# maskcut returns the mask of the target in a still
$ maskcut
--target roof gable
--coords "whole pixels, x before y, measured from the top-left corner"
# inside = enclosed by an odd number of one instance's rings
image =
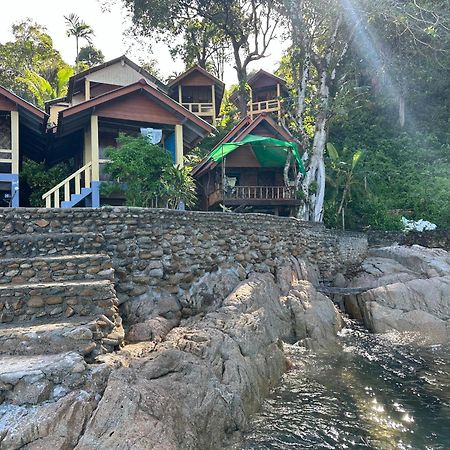
[[[125,86],[136,82],[143,78],[151,85],[167,93],[167,86],[154,76],[124,55],[88,69],[75,75],[70,78],[67,97],[70,100],[77,89],[77,86],[85,80],[98,83],[102,83],[114,85]]]
[[[171,87],[175,86],[179,84],[186,85],[190,85],[192,82],[192,80],[201,80],[208,81],[206,85],[212,85],[212,84],[220,86],[224,88],[224,83],[216,77],[201,67],[197,65],[195,65],[168,83],[168,86]]]

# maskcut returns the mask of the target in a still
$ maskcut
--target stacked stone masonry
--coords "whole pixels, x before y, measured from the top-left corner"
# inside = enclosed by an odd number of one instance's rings
[[[41,255],[68,255],[78,253],[102,253],[111,256],[115,274],[115,284],[120,303],[143,294],[153,289],[162,289],[178,295],[189,288],[194,280],[220,267],[232,267],[239,263],[248,271],[274,271],[278,263],[291,256],[300,256],[318,266],[323,280],[331,280],[335,274],[359,264],[367,251],[367,240],[363,234],[333,232],[320,225],[303,222],[296,219],[256,214],[241,214],[190,212],[167,210],[116,207],[97,209],[0,209],[0,226],[2,230],[0,244],[0,257],[35,257]]]

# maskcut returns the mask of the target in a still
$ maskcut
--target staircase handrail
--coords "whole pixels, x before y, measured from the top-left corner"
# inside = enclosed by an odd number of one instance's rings
[[[45,200],[57,191],[79,175],[80,175],[84,172],[85,172],[92,167],[92,160],[85,165],[70,175],[51,189],[42,195],[42,199]]]

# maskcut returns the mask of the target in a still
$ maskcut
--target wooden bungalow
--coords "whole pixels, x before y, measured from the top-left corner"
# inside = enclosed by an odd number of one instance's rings
[[[283,174],[288,150],[297,161],[297,170],[303,170],[298,145],[292,135],[280,125],[268,114],[260,114],[254,121],[249,116],[241,120],[199,165],[194,168],[192,173],[198,184],[202,210],[212,210],[224,207],[239,211],[263,212],[279,215],[291,215],[293,211],[301,203],[293,186],[286,186]],[[290,172],[291,179],[296,175]]]
[[[104,152],[105,147],[115,146],[119,131],[132,135],[144,132],[157,136],[155,143],[159,143],[171,153],[175,164],[179,166],[183,166],[183,155],[200,141],[204,137],[213,131],[213,127],[175,101],[147,79],[143,78],[137,82],[112,90],[58,111],[58,125],[52,129],[52,143],[48,153],[47,162],[52,163],[70,159],[74,160],[77,170],[42,196],[47,207],[61,207],[66,208],[82,204],[96,208],[100,203],[99,190],[100,182],[107,179],[102,172],[102,164],[106,162]]]
[[[215,126],[217,117],[218,117],[225,87],[224,83],[201,67],[196,65],[168,83],[169,95],[191,112],[199,116]]]
[[[248,79],[248,84],[250,87],[250,100],[247,108],[248,114],[252,120],[260,113],[271,113],[279,119],[282,117],[283,101],[287,96],[288,93],[285,80],[261,69]],[[234,92],[229,99],[238,107],[238,93]]]
[[[18,207],[20,194],[19,187],[19,175],[22,162],[25,157],[38,160],[42,158],[46,147],[46,138],[45,133],[48,117],[46,113],[4,88],[0,86],[0,205]]]

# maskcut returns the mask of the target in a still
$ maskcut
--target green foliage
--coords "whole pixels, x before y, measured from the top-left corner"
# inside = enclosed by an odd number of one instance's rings
[[[78,15],[72,13],[64,17],[67,26],[66,33],[67,37],[75,37],[76,43],[76,53],[75,66],[78,66],[79,60],[79,39],[85,39],[88,43],[88,44],[92,45],[92,38],[94,35],[94,31],[90,26],[80,19]]]
[[[71,70],[62,59],[58,51],[53,48],[53,42],[43,26],[29,20],[16,23],[12,26],[13,40],[0,45],[0,84],[20,96],[31,102],[40,102],[35,98],[36,91],[30,90],[30,82],[34,85],[30,78],[31,73],[35,74],[38,92],[63,91],[58,82],[62,79],[61,70]],[[26,83],[23,79],[31,81]]]
[[[446,121],[440,120],[431,129],[425,119],[415,123],[417,128],[419,123],[423,129],[399,131],[395,118],[396,113],[384,97],[368,94],[363,107],[356,110],[350,110],[343,119],[336,117],[330,131],[330,137],[339,147],[352,148],[365,147],[364,158],[359,161],[354,172],[356,186],[345,212],[347,226],[359,229],[364,228],[398,229],[401,214],[413,220],[425,219],[435,223],[441,228],[450,228],[450,147],[448,143],[448,135],[445,131]],[[336,207],[334,184],[340,184],[339,175],[333,170],[330,152],[328,164],[328,180],[325,221],[331,226],[340,226],[340,219],[331,213]],[[429,97],[429,91],[422,94],[423,101],[429,108],[434,100],[438,107],[442,99]]]
[[[101,50],[96,48],[94,45],[90,44],[81,48],[78,54],[78,61],[80,64],[84,64],[89,68],[101,64],[106,60]]]
[[[24,76],[17,77],[17,81],[22,82],[33,96],[35,104],[43,109],[47,100],[58,98],[66,95],[67,91],[68,81],[74,72],[72,68],[67,66],[59,70],[56,75],[56,83],[53,87],[48,80],[31,70],[26,68]]]
[[[40,207],[45,205],[42,199],[42,195],[71,174],[71,166],[67,163],[60,163],[51,167],[46,166],[46,164],[42,162],[38,162],[31,160],[25,160],[23,163],[20,175],[22,181],[27,184],[31,192],[29,198],[30,206]]]
[[[159,145],[150,144],[147,138],[143,136],[133,137],[121,134],[117,140],[118,148],[108,148],[104,151],[111,162],[107,164],[105,170],[114,181],[103,189],[104,194],[118,189],[125,194],[127,206],[152,207],[157,206],[161,207],[176,208],[179,202],[183,201],[187,206],[191,206],[196,202],[194,180],[190,177],[188,168],[182,169],[174,167],[170,155]]]

